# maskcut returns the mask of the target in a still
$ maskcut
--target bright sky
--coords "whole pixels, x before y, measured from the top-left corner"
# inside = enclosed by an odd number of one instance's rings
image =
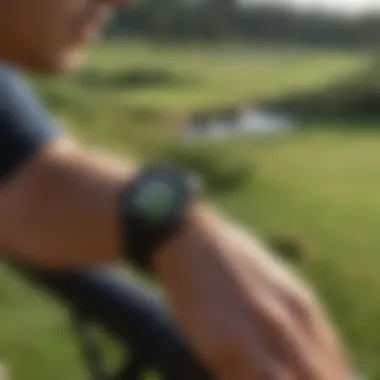
[[[294,4],[295,5],[304,7],[305,6],[323,7],[329,9],[337,11],[343,11],[354,12],[366,10],[376,10],[380,12],[380,0],[242,0],[244,3],[259,2],[263,3],[274,2]]]

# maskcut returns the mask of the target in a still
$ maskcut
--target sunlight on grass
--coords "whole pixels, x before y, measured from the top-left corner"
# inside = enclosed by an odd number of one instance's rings
[[[209,148],[215,158],[222,157],[251,172],[245,185],[230,192],[213,195],[213,201],[253,231],[269,237],[277,234],[295,236],[312,249],[316,256],[296,265],[299,271],[312,280],[322,295],[330,312],[350,344],[359,363],[375,379],[380,379],[380,331],[378,327],[380,283],[379,269],[380,235],[377,230],[380,224],[379,196],[380,192],[380,138],[374,133],[349,134],[342,132],[322,132],[316,127],[312,132],[271,139],[247,139],[202,146],[203,155]],[[322,87],[360,70],[368,64],[369,56],[344,53],[302,51],[278,52],[260,47],[232,53],[228,51],[194,46],[190,48],[168,46],[159,49],[148,45],[120,44],[93,48],[89,55],[85,69],[97,80],[95,84],[78,74],[53,82],[34,82],[46,102],[80,139],[138,158],[157,158],[168,145],[178,144],[173,137],[171,122],[175,117],[197,110],[211,110],[233,105],[260,102],[269,98],[302,90]],[[66,315],[60,307],[4,269],[0,273],[0,302],[2,309],[0,320],[0,356],[9,361],[15,380],[81,380],[86,378],[77,347],[66,322]],[[141,80],[145,85],[137,87],[128,72],[143,67]]]

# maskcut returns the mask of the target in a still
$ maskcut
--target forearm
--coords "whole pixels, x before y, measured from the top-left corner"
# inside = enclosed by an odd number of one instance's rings
[[[128,259],[123,237],[121,194],[138,171],[137,165],[96,152],[91,151],[69,140],[57,140],[44,148],[25,165],[23,170],[0,187],[0,249],[13,259],[50,269],[78,268],[103,263],[108,263],[124,258]],[[203,244],[199,239],[202,232],[202,219],[211,214],[204,206],[197,205],[192,208],[182,227],[173,238],[153,255],[154,267],[158,276],[166,278],[170,273],[177,271],[179,255],[174,252],[190,252],[194,243]]]
[[[121,257],[122,251],[119,200],[122,189],[133,175],[133,170],[125,164],[87,151],[75,144],[61,141],[52,144],[41,151],[17,176],[6,183],[0,190],[0,245],[2,250],[9,252],[18,259],[44,267],[75,267],[113,261]]]
[[[152,256],[156,275],[164,286],[175,320],[189,343],[198,356],[220,379],[255,378],[261,369],[271,372],[272,368],[261,368],[267,358],[261,347],[279,352],[278,363],[283,365],[288,358],[288,346],[298,355],[305,352],[308,359],[309,354],[300,340],[309,336],[313,345],[319,340],[318,351],[336,359],[333,364],[322,357],[318,358],[320,365],[330,364],[329,373],[347,372],[341,354],[329,332],[325,333],[324,322],[307,291],[278,265],[274,263],[258,244],[208,208],[197,203],[190,210],[178,232]],[[106,157],[98,157],[74,144],[54,142],[41,150],[14,176],[0,188],[0,248],[22,262],[50,269],[77,268],[115,261],[129,255],[125,251],[120,201],[123,190],[134,177],[135,170],[118,161],[110,163]],[[299,371],[298,364],[306,362],[302,357],[297,363],[285,363],[296,375]],[[276,318],[280,311],[281,319]]]

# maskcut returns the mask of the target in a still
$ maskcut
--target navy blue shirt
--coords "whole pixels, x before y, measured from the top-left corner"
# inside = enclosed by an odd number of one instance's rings
[[[55,121],[43,107],[31,90],[28,85],[18,73],[8,67],[0,66],[0,184],[14,173],[34,155],[43,144],[52,139],[57,137],[58,131]]]

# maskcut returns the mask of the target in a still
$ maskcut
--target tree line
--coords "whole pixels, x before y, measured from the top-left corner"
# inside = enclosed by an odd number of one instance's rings
[[[380,14],[369,13],[351,17],[314,11],[298,11],[286,5],[276,5],[270,4],[243,6],[234,0],[144,0],[134,7],[119,10],[107,33],[109,37],[123,35],[144,37],[154,40],[161,40],[165,39],[211,41],[236,40],[281,43],[318,46],[338,46],[350,48],[370,48],[380,45]]]

